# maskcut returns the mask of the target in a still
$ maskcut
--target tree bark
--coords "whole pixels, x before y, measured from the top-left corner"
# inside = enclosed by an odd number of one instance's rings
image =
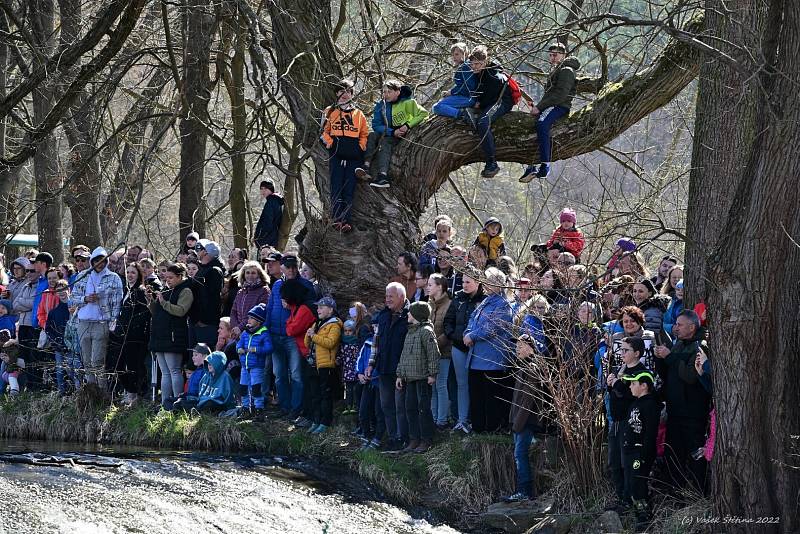
[[[208,107],[211,94],[211,82],[209,72],[211,45],[215,34],[218,17],[210,0],[186,0],[182,14],[183,19],[185,50],[182,87],[184,104],[179,128],[181,139],[180,167],[177,179],[180,185],[179,230],[181,243],[189,232],[196,231],[205,237],[204,173],[206,160],[206,146],[207,136],[206,127],[209,123]]]
[[[800,309],[800,294],[796,289],[800,271],[800,190],[796,184],[800,169],[800,97],[797,87],[800,64],[800,7],[796,3],[775,1],[758,3],[709,0],[706,15],[708,33],[753,73],[751,77],[712,61],[701,68],[691,179],[687,232],[692,239],[687,247],[687,273],[691,273],[690,284],[698,283],[696,295],[708,299],[713,363],[717,429],[713,471],[715,515],[749,518],[778,518],[780,523],[759,525],[759,532],[799,532],[797,508],[800,497],[800,468],[797,456],[800,427],[800,371],[796,356],[800,333],[796,318]],[[752,524],[727,524],[727,532],[753,532]]]
[[[483,160],[478,138],[466,126],[446,118],[436,117],[416,128],[396,149],[391,164],[392,187],[387,190],[376,190],[362,184],[357,186],[353,212],[355,230],[347,235],[335,232],[322,221],[308,220],[306,236],[301,246],[302,255],[331,286],[335,295],[345,300],[368,299],[380,302],[387,280],[393,275],[397,255],[405,250],[416,251],[420,247],[418,220],[429,200],[453,171],[464,165]],[[317,172],[316,182],[327,211],[328,193],[327,154],[317,141],[321,109],[333,100],[333,88],[319,81],[338,79],[340,72],[329,34],[329,5],[316,2],[283,0],[274,3],[272,8],[273,38],[283,90],[288,98],[296,127],[303,132],[305,149],[312,152]],[[685,44],[672,40],[649,68],[619,83],[608,84],[593,103],[576,112],[553,128],[553,160],[569,158],[592,151],[606,144],[644,117],[667,103],[693,80],[699,68],[699,53]],[[498,160],[524,163],[535,161],[537,152],[534,119],[522,112],[512,112],[494,126]],[[697,32],[703,25],[699,16],[688,24],[687,31]]]

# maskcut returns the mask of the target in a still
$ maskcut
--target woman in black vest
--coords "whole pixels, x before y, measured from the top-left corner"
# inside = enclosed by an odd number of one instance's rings
[[[162,375],[161,382],[161,392],[162,406],[166,406],[165,401],[182,393],[184,384],[181,366],[184,355],[188,347],[188,336],[187,317],[193,301],[193,294],[190,287],[192,282],[186,279],[187,270],[183,263],[169,265],[164,275],[165,290],[160,292],[146,291],[152,317],[149,349],[154,352]]]

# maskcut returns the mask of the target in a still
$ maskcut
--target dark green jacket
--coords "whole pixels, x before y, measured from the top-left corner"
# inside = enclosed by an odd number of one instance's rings
[[[438,375],[440,354],[433,327],[430,321],[417,324],[409,324],[397,370],[397,376],[407,382],[425,379],[430,376]]]
[[[576,72],[580,66],[579,60],[574,57],[567,57],[550,73],[544,87],[544,94],[536,107],[541,111],[549,107],[562,106],[560,107],[571,108],[572,100],[576,93]]]

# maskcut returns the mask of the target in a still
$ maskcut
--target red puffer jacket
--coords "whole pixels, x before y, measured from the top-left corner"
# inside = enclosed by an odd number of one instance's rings
[[[580,256],[585,246],[585,240],[581,231],[576,228],[569,230],[563,230],[559,225],[554,231],[551,237],[546,244],[548,248],[557,242],[561,244],[567,252],[569,252],[574,255],[576,259],[580,259]]]
[[[309,352],[309,348],[305,345],[305,337],[307,330],[316,322],[316,317],[310,308],[304,304],[298,305],[292,305],[289,307],[290,315],[286,323],[286,334],[294,338],[298,346],[300,352],[303,357],[307,356]]]

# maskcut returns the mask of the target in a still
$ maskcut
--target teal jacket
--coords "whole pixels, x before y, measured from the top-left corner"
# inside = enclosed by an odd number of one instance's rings
[[[210,369],[201,379],[199,397],[197,408],[200,409],[207,406],[218,406],[224,409],[229,409],[234,408],[236,404],[234,396],[234,386],[233,381],[226,369],[227,358],[223,352],[215,351],[206,358],[207,365],[214,368],[213,376]]]
[[[388,136],[392,136],[395,129],[405,125],[412,128],[420,124],[428,115],[428,111],[418,104],[413,97],[412,89],[408,85],[403,85],[400,90],[400,94],[396,102],[386,102],[382,99],[377,101],[373,111],[372,124],[372,128],[374,132]]]

